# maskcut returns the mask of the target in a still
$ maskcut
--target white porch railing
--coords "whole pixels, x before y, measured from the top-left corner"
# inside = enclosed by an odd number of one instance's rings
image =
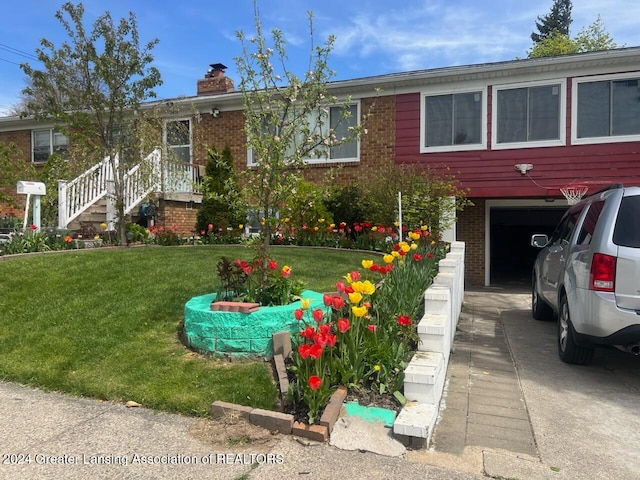
[[[108,183],[113,177],[113,170],[108,157],[101,162],[91,168],[70,182],[62,181],[58,181],[58,228],[64,229],[72,221],[85,211],[92,205],[106,195],[108,187]]]
[[[123,198],[125,205],[124,213],[128,214],[150,194],[155,192],[166,193],[198,193],[201,180],[199,166],[191,164],[177,164],[163,161],[160,149],[156,149],[137,165],[124,174],[123,182]],[[113,178],[113,167],[108,157],[70,182],[59,181],[58,188],[58,202],[59,206],[58,227],[64,229],[90,207],[104,197],[107,196],[107,212],[105,220],[110,229],[114,228],[116,217],[115,200]],[[116,169],[118,163],[116,158]]]

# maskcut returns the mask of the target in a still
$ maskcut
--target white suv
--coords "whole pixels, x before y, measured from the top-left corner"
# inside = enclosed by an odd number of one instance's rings
[[[615,184],[588,197],[568,209],[550,238],[545,235],[533,235],[531,245],[542,248],[535,261],[532,279],[532,317],[540,320],[558,317],[558,349],[560,358],[566,363],[585,364],[591,362],[595,345],[610,345],[640,356],[640,187],[625,187]]]

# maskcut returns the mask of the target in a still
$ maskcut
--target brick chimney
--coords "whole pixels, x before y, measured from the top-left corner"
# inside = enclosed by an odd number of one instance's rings
[[[220,63],[210,64],[210,67],[205,76],[197,81],[197,95],[202,96],[225,93],[230,93],[234,91],[234,83],[232,79],[225,76],[224,72],[227,67]]]

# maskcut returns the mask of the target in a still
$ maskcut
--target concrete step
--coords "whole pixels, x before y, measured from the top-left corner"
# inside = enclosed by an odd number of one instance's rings
[[[440,314],[425,313],[417,326],[417,331],[420,341],[417,351],[441,353],[445,360],[445,370],[448,363],[448,360],[451,349],[451,324],[448,320],[448,315]]]
[[[428,446],[434,430],[438,414],[438,406],[416,402],[407,402],[396,418],[393,427],[394,434],[425,439]]]
[[[438,352],[426,352],[418,351],[414,355],[409,364],[405,370],[404,389],[404,395],[407,400],[438,406],[442,395],[446,373],[445,362],[443,354]]]

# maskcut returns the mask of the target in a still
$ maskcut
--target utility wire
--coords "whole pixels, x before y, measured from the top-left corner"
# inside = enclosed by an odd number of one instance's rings
[[[15,62],[10,60],[5,59],[0,57],[0,61],[2,61],[16,65],[20,66],[20,63]]]
[[[0,43],[0,50],[4,50],[10,53],[24,57],[33,60],[38,60],[38,58],[34,55],[30,53],[17,49],[8,45]]]

